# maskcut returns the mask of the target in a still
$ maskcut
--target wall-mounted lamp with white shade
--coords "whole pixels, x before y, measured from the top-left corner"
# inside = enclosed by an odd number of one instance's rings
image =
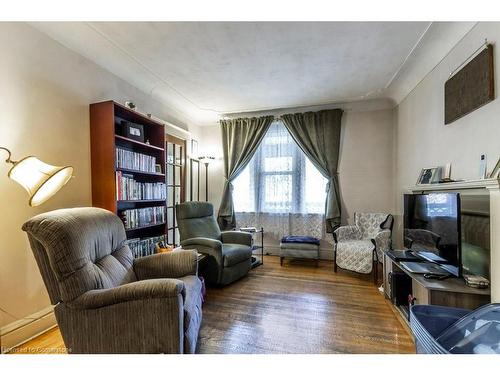
[[[11,151],[4,147],[0,147],[0,149],[7,152],[8,156],[5,162],[13,165],[8,173],[8,177],[18,183],[28,192],[29,198],[29,205],[33,207],[40,205],[49,199],[56,193],[69,181],[72,176],[73,171],[73,167],[69,166],[57,167],[59,166],[53,166],[43,162],[34,156],[28,156],[18,161],[11,160]]]

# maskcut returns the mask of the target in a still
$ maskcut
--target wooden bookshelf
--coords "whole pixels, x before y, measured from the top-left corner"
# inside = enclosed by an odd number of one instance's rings
[[[119,142],[130,143],[134,145],[140,146],[140,148],[150,149],[164,152],[164,148],[162,148],[141,142],[136,140],[130,139],[124,136],[119,135],[115,135],[116,142],[119,143]]]
[[[114,170],[125,172],[126,174],[143,175],[154,176],[159,177],[163,179],[165,178],[165,174],[163,173],[159,173],[142,171],[124,168],[117,168]]]
[[[125,229],[126,232],[134,232],[141,231],[144,229],[152,228],[158,226],[165,226],[166,222],[161,222],[163,223],[151,224],[142,226],[135,228],[133,228]]]
[[[126,199],[118,200],[116,171],[120,171],[124,174],[131,175],[135,181],[143,183],[164,183],[166,190],[165,128],[163,124],[148,117],[129,109],[122,105],[113,101],[90,104],[91,169],[92,185],[92,206],[103,208],[115,213],[121,218],[124,210],[136,209],[165,206],[165,219],[167,214],[165,199]],[[161,172],[142,171],[126,168],[116,168],[116,151],[117,147],[136,153],[156,158],[155,164],[160,165]],[[159,224],[152,224],[126,230],[127,238],[146,238],[166,235],[167,222]],[[143,126],[145,142],[130,139],[121,134],[121,121],[125,121]]]
[[[137,199],[133,200],[118,200],[117,202],[118,204],[123,203],[121,204],[128,203],[141,203],[158,202],[162,202],[166,200],[162,199],[142,199],[140,200]]]

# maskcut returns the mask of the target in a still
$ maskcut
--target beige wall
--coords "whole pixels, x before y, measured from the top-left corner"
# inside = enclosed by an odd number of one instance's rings
[[[492,169],[500,154],[500,103],[497,99],[466,116],[448,125],[444,125],[444,84],[450,73],[484,42],[485,38],[494,43],[500,40],[500,30],[499,23],[479,23],[447,56],[397,107],[396,152],[396,171],[395,203],[398,214],[402,214],[402,194],[409,187],[415,184],[421,168],[432,166],[442,166],[452,162],[452,179],[477,179],[479,175],[479,159],[481,154],[487,154],[488,170]],[[494,48],[495,71],[500,72],[500,63],[497,46]],[[498,92],[498,83],[494,91]]]
[[[339,165],[340,183],[343,202],[343,222],[351,221],[352,213],[357,211],[393,213],[394,209],[393,187],[393,159],[394,113],[392,109],[366,111],[358,110],[346,110],[343,115],[341,136],[342,142]],[[222,157],[221,134],[219,126],[201,127],[201,139],[200,148],[207,153],[217,157],[216,161],[209,166],[209,199],[214,205],[216,212],[219,206],[224,182]],[[201,181],[204,187],[204,174]],[[325,248],[330,245],[322,244]]]
[[[148,96],[110,73],[69,50],[32,28],[24,24],[4,23],[0,25],[0,44],[2,48],[2,57],[0,61],[0,145],[12,149],[14,159],[29,155],[36,155],[46,162],[57,165],[72,165],[75,169],[75,178],[54,197],[38,208],[29,208],[27,194],[21,187],[6,177],[9,167],[6,163],[0,163],[0,307],[19,319],[49,306],[48,297],[25,235],[20,228],[25,221],[36,214],[58,208],[91,205],[90,178],[89,127],[88,105],[93,102],[111,99],[121,102],[130,99],[137,103],[139,109],[183,126],[187,125],[168,115],[169,111],[158,103],[152,103]],[[0,312],[2,327],[16,319]],[[1,150],[0,157],[5,158]]]
[[[366,212],[383,212],[392,213],[394,209],[393,188],[393,147],[394,123],[393,110],[364,111],[360,112],[346,111],[343,116],[342,141],[339,165],[339,174],[343,206],[343,221],[351,222],[353,213],[357,211]]]

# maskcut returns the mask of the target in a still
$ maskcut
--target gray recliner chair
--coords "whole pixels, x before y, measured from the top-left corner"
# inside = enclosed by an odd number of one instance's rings
[[[252,244],[252,234],[238,231],[229,231],[221,232],[213,214],[213,207],[211,203],[203,202],[186,202],[176,205],[176,214],[182,247],[188,249],[195,249],[199,252],[207,254],[208,258],[203,274],[207,282],[220,285],[226,285],[246,275],[251,268]]]
[[[122,221],[109,211],[97,208],[74,208],[53,211],[36,216],[23,225],[23,230],[27,232],[33,252],[39,267],[51,301],[55,306],[55,315],[65,344],[70,353],[194,353],[202,317],[202,286],[197,274],[197,254],[193,251],[186,251],[169,254],[160,254],[134,259],[130,249],[125,243],[126,237]]]

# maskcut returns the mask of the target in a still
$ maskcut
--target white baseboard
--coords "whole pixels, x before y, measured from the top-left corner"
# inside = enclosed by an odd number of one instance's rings
[[[0,328],[0,341],[1,353],[5,353],[18,346],[24,343],[54,327],[57,325],[52,305],[36,313],[30,315],[22,319],[13,322],[5,326]]]

